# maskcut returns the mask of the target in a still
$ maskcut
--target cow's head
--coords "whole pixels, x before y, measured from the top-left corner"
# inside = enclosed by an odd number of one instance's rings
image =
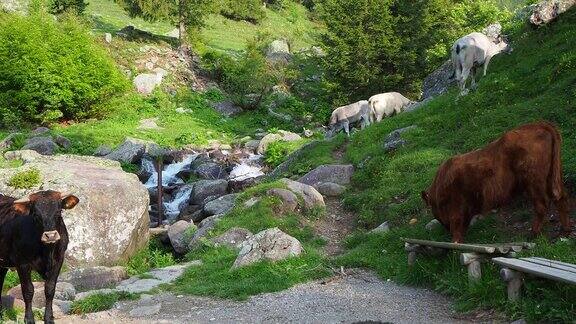
[[[448,230],[450,230],[450,223],[447,214],[440,209],[439,203],[434,200],[431,196],[428,191],[422,191],[421,196],[427,207],[431,209],[433,216]]]
[[[14,201],[13,207],[16,212],[23,215],[29,215],[33,217],[35,223],[42,231],[41,241],[45,244],[53,244],[60,240],[60,234],[57,230],[57,226],[62,216],[62,209],[72,209],[78,204],[79,200],[76,196],[68,194],[64,194],[54,191],[42,191],[30,195],[21,199]]]

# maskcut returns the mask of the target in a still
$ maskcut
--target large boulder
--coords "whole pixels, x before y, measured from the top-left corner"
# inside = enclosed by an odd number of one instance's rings
[[[153,73],[146,73],[140,74],[134,78],[133,82],[136,89],[139,93],[147,95],[153,92],[154,89],[159,85],[160,85],[163,79],[167,74],[166,70],[159,68],[153,69]]]
[[[194,183],[190,198],[190,204],[194,205],[198,205],[203,204],[205,199],[211,196],[220,197],[227,194],[228,181],[224,180],[201,180]]]
[[[403,146],[407,143],[406,140],[402,138],[402,134],[406,132],[418,128],[414,125],[398,129],[397,129],[388,134],[384,142],[383,147],[385,152],[393,151]]]
[[[180,220],[169,227],[167,234],[172,246],[177,253],[182,254],[186,253],[188,250],[188,245],[196,230],[196,226],[192,223],[182,220]]]
[[[448,60],[437,69],[430,74],[424,79],[422,87],[422,100],[429,98],[438,96],[443,94],[447,92],[450,87],[455,84],[455,78],[452,77],[454,70],[453,65],[451,60]]]
[[[212,107],[221,114],[226,117],[230,117],[241,113],[243,110],[232,102],[230,101],[221,101],[223,102],[219,102],[212,104]]]
[[[101,265],[114,265],[127,260],[148,243],[149,219],[148,214],[149,196],[148,192],[135,175],[124,172],[118,162],[94,157],[64,155],[56,156],[42,156],[32,151],[6,152],[6,159],[17,159],[24,158],[24,165],[18,168],[0,169],[0,192],[11,197],[22,197],[40,190],[53,190],[72,193],[80,199],[80,203],[73,209],[64,211],[63,217],[66,224],[70,239],[66,256],[67,264],[72,268],[77,267]],[[30,189],[16,189],[7,185],[7,180],[17,173],[32,168],[39,170],[42,182]]]
[[[278,188],[274,188],[267,191],[268,196],[269,195],[277,198],[282,202],[277,211],[279,214],[291,213],[297,210],[298,204],[298,198],[295,193],[289,190]]]
[[[114,287],[122,281],[129,277],[125,268],[120,266],[113,267],[95,266],[96,267],[81,268],[73,270],[60,274],[59,281],[69,283],[73,285],[77,292],[84,292],[84,291]]]
[[[354,172],[354,165],[322,165],[309,172],[298,180],[298,182],[310,185],[316,187],[318,184],[328,182],[334,183],[342,185],[346,185],[351,182],[351,178]]]
[[[317,189],[323,196],[328,197],[334,197],[341,196],[345,191],[346,189],[347,188],[339,184],[330,182],[326,182],[324,183],[318,184],[316,187]]]
[[[535,5],[532,13],[529,19],[530,23],[538,26],[546,24],[554,20],[561,14],[567,11],[572,7],[576,5],[576,0],[545,0]]]
[[[104,156],[107,159],[125,163],[138,163],[142,158],[145,153],[149,155],[156,156],[162,154],[163,150],[154,142],[137,139],[128,137],[120,146],[110,153]]]
[[[224,168],[217,163],[213,162],[206,162],[200,164],[195,168],[194,173],[202,179],[212,180],[217,179],[226,179],[229,175]]]
[[[59,146],[54,142],[52,138],[48,136],[44,137],[43,135],[39,137],[33,137],[27,140],[25,146],[21,149],[26,150],[32,150],[37,152],[43,155],[54,155]]]
[[[199,223],[198,228],[192,237],[189,242],[188,249],[193,250],[199,246],[202,242],[210,233],[210,232],[216,225],[225,215],[223,214],[211,216],[203,220]]]
[[[298,195],[304,200],[304,207],[309,210],[316,207],[325,208],[325,203],[323,197],[315,188],[309,185],[304,184],[285,178],[281,180],[286,186],[289,190]]]
[[[258,154],[264,154],[271,143],[279,141],[284,141],[289,142],[301,140],[301,136],[297,134],[290,132],[281,130],[276,133],[268,134],[262,138],[258,146],[257,151]]]
[[[56,286],[55,294],[54,298],[60,300],[74,300],[76,295],[76,291],[73,285],[69,283],[63,282],[58,282]],[[44,307],[45,303],[44,282],[33,282],[34,290],[34,294],[32,302],[33,306],[39,308]],[[19,286],[14,287],[8,291],[8,295],[14,297],[12,298],[23,300],[22,292],[20,284]]]
[[[279,39],[273,41],[268,47],[266,54],[268,60],[274,63],[286,63],[291,62],[292,56],[290,52],[290,47],[287,41],[283,39]]]
[[[237,194],[229,194],[211,201],[206,204],[204,208],[204,215],[210,216],[220,214],[225,214],[232,210],[236,203]]]
[[[254,235],[248,229],[233,227],[220,236],[211,239],[211,242],[216,246],[226,246],[230,248],[241,248],[242,244],[251,237]]]
[[[301,243],[295,238],[283,232],[277,228],[271,228],[263,231],[251,237],[242,244],[239,254],[233,265],[233,268],[238,268],[258,262],[263,261],[269,261],[273,262],[283,260],[290,257],[299,256],[303,250]]]
[[[27,14],[29,6],[29,0],[3,0],[1,1],[0,2],[0,12],[4,11],[10,13],[14,13]]]

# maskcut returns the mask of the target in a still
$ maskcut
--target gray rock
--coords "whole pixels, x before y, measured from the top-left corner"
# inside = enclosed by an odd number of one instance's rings
[[[163,79],[167,74],[166,70],[159,68],[153,70],[154,73],[146,73],[140,74],[134,78],[133,82],[136,89],[139,93],[147,95],[151,93],[159,85],[160,85]]]
[[[215,110],[221,114],[226,117],[230,117],[242,113],[243,110],[232,102],[230,101],[225,101],[221,102],[213,103],[212,106]]]
[[[163,128],[158,126],[157,121],[158,123],[158,118],[151,118],[147,119],[144,119],[139,121],[139,126],[138,124],[137,130],[162,130]]]
[[[11,133],[1,141],[0,142],[0,151],[2,151],[8,149],[13,143],[14,138],[22,134],[20,133]]]
[[[54,138],[54,142],[61,147],[65,149],[68,149],[71,145],[71,141],[67,138],[61,135],[56,135]]]
[[[194,215],[198,211],[202,212],[202,206],[198,205],[189,205],[185,207],[184,208],[180,213],[178,220],[182,220],[189,221],[187,222],[193,221]]]
[[[425,229],[428,231],[431,231],[436,229],[442,227],[442,225],[438,220],[434,219],[433,219],[425,225]]]
[[[29,134],[34,137],[42,135],[44,135],[50,132],[50,129],[46,127],[39,127],[35,129]]]
[[[494,41],[498,39],[501,35],[502,31],[502,27],[500,23],[495,23],[485,27],[481,32],[490,38]]]
[[[119,147],[109,154],[103,157],[108,159],[117,161],[125,163],[138,163],[141,161],[143,154],[148,154],[152,156],[162,155],[164,152],[156,143],[149,141],[142,140],[133,138],[127,138]]]
[[[422,93],[422,99],[425,99],[438,96],[447,92],[450,87],[455,84],[455,78],[452,77],[454,71],[452,61],[448,60],[437,69],[425,78],[423,82]]]
[[[17,13],[25,15],[28,14],[29,2],[29,0],[4,0],[0,1],[0,12],[4,11],[8,13]]]
[[[326,183],[321,183],[316,186],[317,189],[323,196],[328,197],[336,197],[340,196],[346,191],[346,187],[343,186],[335,183],[329,182],[324,182]]]
[[[204,215],[210,216],[220,214],[225,214],[232,210],[235,206],[237,197],[237,194],[229,194],[211,201],[206,204],[204,208]]]
[[[251,237],[245,242],[242,245],[238,256],[233,265],[232,269],[241,267],[261,261],[279,261],[291,257],[299,256],[303,250],[301,243],[295,238],[283,232],[277,228],[272,228],[261,232]]]
[[[57,282],[54,298],[61,300],[66,300],[70,301],[75,299],[76,293],[74,286],[69,283],[63,282]],[[33,282],[34,290],[34,295],[32,301],[33,306],[40,308],[45,306],[44,282]],[[17,299],[23,300],[22,292],[20,284],[18,286],[11,288],[7,294]]]
[[[390,231],[390,227],[388,222],[384,222],[376,228],[373,229],[369,232],[374,233],[385,233]]]
[[[432,97],[429,97],[421,101],[416,102],[412,102],[405,107],[404,110],[406,112],[410,112],[415,111],[423,107],[433,99]]]
[[[201,180],[194,183],[194,186],[191,195],[190,204],[200,204],[204,202],[204,200],[210,196],[217,196],[219,197],[224,195],[227,193],[228,183],[226,180]]]
[[[199,177],[203,179],[210,180],[220,179],[224,179],[228,178],[229,174],[225,171],[223,167],[216,163],[212,162],[206,162],[201,164],[200,164],[195,168],[194,173]]]
[[[257,204],[260,200],[259,198],[253,197],[244,202],[244,207],[246,208],[250,208]]]
[[[112,41],[112,35],[109,33],[105,33],[105,37],[104,38],[106,43],[111,43]]]
[[[59,281],[67,282],[73,285],[77,292],[81,292],[98,289],[115,287],[120,282],[128,277],[126,268],[118,266],[114,267],[94,266],[96,267],[82,268],[73,270],[63,273],[59,277]]]
[[[310,185],[315,186],[321,183],[329,182],[344,185],[350,184],[352,176],[354,172],[354,166],[350,165],[322,165],[309,172],[298,180],[298,182]]]
[[[168,228],[168,237],[174,250],[179,254],[185,254],[188,250],[188,245],[194,234],[197,229],[195,225],[186,221],[180,220],[175,223]]]
[[[199,266],[203,263],[197,260],[186,263],[158,269],[152,270],[144,275],[152,278],[142,279],[138,277],[133,277],[122,282],[119,285],[115,290],[99,290],[103,293],[108,293],[116,291],[122,291],[132,293],[141,293],[148,292],[153,289],[154,289],[163,284],[168,284],[179,278],[184,272],[188,268],[192,266]],[[84,298],[87,296],[81,296]]]
[[[226,246],[232,248],[240,248],[243,243],[248,239],[254,235],[248,229],[233,227],[220,236],[211,239],[211,242],[216,246]]]
[[[198,247],[203,239],[208,236],[210,232],[215,226],[225,215],[221,214],[222,215],[217,215],[211,216],[205,219],[198,224],[198,230],[194,234],[189,244],[188,249],[193,250]]]
[[[401,135],[405,132],[417,128],[417,126],[413,125],[411,126],[410,126],[395,130],[388,134],[385,140],[383,147],[386,152],[389,152],[397,149],[406,144],[405,140],[401,138]]]
[[[271,143],[279,141],[283,141],[290,142],[297,141],[302,139],[300,135],[290,132],[281,130],[276,133],[272,134],[268,134],[262,138],[257,149],[257,154],[264,154]]]
[[[275,168],[272,172],[268,174],[268,178],[273,180],[283,177],[289,171],[291,166],[299,160],[303,153],[313,149],[322,141],[313,141],[306,144],[289,155],[288,156],[285,161]]]
[[[289,190],[298,195],[304,200],[305,208],[310,209],[317,207],[325,208],[325,203],[323,198],[321,194],[317,190],[311,186],[294,181],[285,178],[285,179],[280,180],[285,184]]]
[[[291,213],[297,210],[298,204],[298,198],[295,193],[289,190],[277,188],[274,188],[267,191],[267,194],[271,196],[276,197],[281,200],[281,205],[278,211],[280,214]]]
[[[180,114],[188,114],[194,112],[190,109],[188,109],[181,107],[180,107],[175,110],[175,111]]]
[[[546,0],[541,2],[534,6],[533,11],[529,19],[530,23],[534,25],[539,26],[546,24],[554,20],[561,14],[567,11],[576,4],[576,0]]]
[[[53,141],[51,137],[32,137],[26,141],[26,145],[21,150],[32,150],[37,152],[43,155],[54,155],[59,146]]]
[[[104,288],[104,289],[91,290],[84,292],[78,293],[76,296],[75,301],[79,301],[91,296],[99,294],[109,294],[114,293],[118,291],[117,289]],[[126,279],[129,280],[131,279]]]
[[[106,145],[101,145],[95,150],[94,155],[94,156],[101,157],[111,154],[113,150],[112,149],[110,146]]]
[[[292,60],[292,56],[290,52],[290,47],[287,41],[283,39],[279,39],[273,41],[269,46],[266,53],[266,58],[270,61],[274,63],[288,63]]]
[[[63,314],[70,314],[73,302],[74,301],[62,300],[54,299],[53,302],[53,304],[59,307]]]
[[[146,317],[158,314],[160,312],[162,305],[162,303],[157,303],[157,304],[149,306],[144,306],[136,307],[129,312],[129,316],[138,318],[139,317]]]
[[[260,140],[251,140],[247,142],[246,141],[245,148],[255,153],[258,148],[260,143]]]

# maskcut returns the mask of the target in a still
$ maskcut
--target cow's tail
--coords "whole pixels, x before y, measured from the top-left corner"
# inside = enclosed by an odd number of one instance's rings
[[[553,137],[552,146],[552,155],[551,168],[550,175],[552,180],[550,184],[551,186],[550,190],[553,197],[556,201],[561,199],[564,194],[563,180],[562,173],[562,167],[561,150],[562,138],[560,134],[556,128],[551,124],[547,124],[549,131]]]

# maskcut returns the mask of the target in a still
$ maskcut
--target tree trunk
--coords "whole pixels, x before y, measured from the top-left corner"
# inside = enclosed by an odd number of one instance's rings
[[[180,0],[179,3],[179,45],[182,50],[185,46],[186,32],[185,14],[186,0]]]

